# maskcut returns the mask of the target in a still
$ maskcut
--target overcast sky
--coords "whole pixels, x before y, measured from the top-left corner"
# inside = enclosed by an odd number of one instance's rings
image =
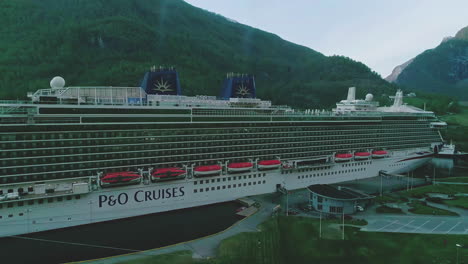
[[[394,67],[405,62],[427,49],[436,47],[444,37],[454,35],[460,29],[468,25],[468,0],[315,0],[185,0],[190,4],[222,15],[248,25],[276,34],[289,41],[309,47],[326,55],[343,55],[362,62],[384,77],[391,73]]]

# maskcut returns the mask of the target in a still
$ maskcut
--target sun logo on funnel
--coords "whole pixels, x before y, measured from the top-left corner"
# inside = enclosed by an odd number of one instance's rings
[[[237,95],[242,96],[250,95],[249,94],[249,89],[245,86],[243,84],[239,86],[237,90]]]
[[[160,81],[158,81],[154,84],[155,88],[154,91],[163,92],[161,93],[172,91],[174,90],[170,88],[170,84],[166,81],[164,81],[161,77]]]

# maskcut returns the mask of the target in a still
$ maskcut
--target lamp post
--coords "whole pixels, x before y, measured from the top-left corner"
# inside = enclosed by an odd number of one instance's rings
[[[345,236],[345,231],[344,233],[345,225],[344,227],[345,222],[344,211],[344,203],[343,201],[342,214],[342,240],[344,240]]]
[[[379,172],[380,176],[380,198],[383,194],[383,174]]]
[[[319,230],[319,238],[321,238],[322,232],[322,210],[320,210],[320,215]]]
[[[456,257],[456,264],[459,264],[459,248],[463,247],[464,246],[460,244],[456,244],[456,250],[457,248]]]

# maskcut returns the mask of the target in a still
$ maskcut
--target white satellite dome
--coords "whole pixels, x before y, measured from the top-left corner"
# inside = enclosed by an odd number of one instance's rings
[[[60,77],[61,76],[57,76],[53,78],[50,82],[50,87],[53,89],[60,89],[64,87],[65,86],[65,82],[64,78]]]
[[[373,95],[369,93],[369,94],[366,95],[365,100],[368,101],[372,101],[373,99]]]

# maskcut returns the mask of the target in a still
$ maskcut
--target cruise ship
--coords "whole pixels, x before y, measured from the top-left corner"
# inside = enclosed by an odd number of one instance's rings
[[[296,110],[286,106],[276,106],[267,101],[256,98],[255,81],[253,76],[245,74],[227,74],[219,96],[183,96],[177,71],[172,68],[152,68],[144,76],[140,87],[66,87],[63,77],[52,78],[50,89],[41,89],[29,94],[27,101],[0,101],[0,236],[9,236],[69,227],[228,201],[247,196],[304,188],[312,184],[326,184],[378,176],[380,169],[392,173],[403,173],[414,169],[429,161],[443,142],[439,132],[447,124],[439,121],[434,113],[403,104],[403,92],[397,91],[393,105],[381,108],[370,93],[362,100],[355,99],[355,87],[350,88],[346,99],[341,101],[330,111],[312,109]]]

